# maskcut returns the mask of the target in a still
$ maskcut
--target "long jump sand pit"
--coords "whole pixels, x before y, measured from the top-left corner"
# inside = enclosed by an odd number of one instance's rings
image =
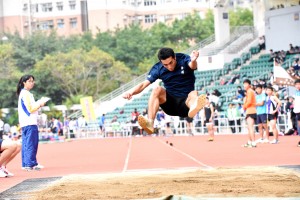
[[[46,200],[61,199],[83,200],[92,199],[138,199],[157,198],[172,195],[183,195],[193,197],[287,197],[300,197],[300,171],[293,170],[285,168],[269,167],[247,167],[243,168],[221,168],[209,170],[189,170],[179,171],[175,170],[163,172],[128,172],[120,174],[84,175],[73,175],[65,177],[60,180],[53,185],[41,191],[31,194],[30,199]]]

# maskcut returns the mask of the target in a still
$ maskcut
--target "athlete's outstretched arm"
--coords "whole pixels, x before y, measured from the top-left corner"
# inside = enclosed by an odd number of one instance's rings
[[[198,69],[197,68],[197,61],[196,61],[199,56],[199,51],[193,50],[190,57],[191,57],[191,62],[189,63],[189,67],[194,70]]]
[[[128,92],[123,94],[123,98],[130,100],[131,99],[133,95],[139,94],[141,92],[148,86],[151,84],[149,80],[146,80],[141,83],[137,85],[132,89]]]

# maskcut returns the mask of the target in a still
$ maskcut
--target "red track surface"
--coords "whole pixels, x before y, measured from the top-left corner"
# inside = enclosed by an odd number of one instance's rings
[[[0,178],[0,192],[1,192],[27,179],[36,178],[62,176],[73,174],[116,173],[122,173],[128,171],[137,170],[173,169],[180,168],[197,167],[201,168],[214,167],[233,167],[258,166],[300,165],[300,148],[296,146],[300,138],[296,136],[280,137],[280,143],[276,145],[268,144],[259,144],[257,148],[249,149],[240,147],[247,139],[247,135],[225,135],[221,136],[216,136],[215,142],[207,142],[207,136],[181,137],[168,137],[170,138],[158,137],[128,138],[112,138],[74,141],[70,142],[47,144],[40,144],[38,154],[38,161],[47,168],[41,171],[33,172],[22,171],[20,153],[16,158],[9,166],[9,170],[15,174],[14,178]],[[174,146],[167,145],[165,141],[172,142]]]

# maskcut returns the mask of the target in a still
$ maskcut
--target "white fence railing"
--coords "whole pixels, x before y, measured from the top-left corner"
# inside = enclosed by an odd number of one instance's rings
[[[101,130],[97,122],[90,122],[87,127],[77,128],[71,131],[65,128],[64,136],[69,139],[79,139],[94,138],[117,137],[145,136],[148,135],[141,130],[138,124],[126,123],[106,123],[103,130]],[[233,123],[229,122],[228,118],[222,117],[214,119],[214,130],[215,135],[238,134],[247,134],[247,127],[246,122],[244,117],[239,118],[235,119]],[[208,134],[206,128],[201,120],[194,120],[192,124],[191,129],[187,124],[186,120],[180,120],[176,121],[171,121],[170,124],[171,132],[175,135],[204,135]],[[286,114],[282,114],[284,115],[279,115],[277,122],[277,127],[280,133],[284,133],[290,128],[289,124],[290,124],[289,120]],[[164,123],[158,123],[155,127],[155,135],[165,135],[166,131],[166,127]]]

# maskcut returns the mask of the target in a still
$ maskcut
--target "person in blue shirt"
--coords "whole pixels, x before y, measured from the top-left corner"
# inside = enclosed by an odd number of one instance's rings
[[[127,99],[131,99],[133,95],[139,94],[141,92],[152,83],[158,79],[162,80],[164,87],[158,86],[153,89],[148,104],[148,118],[141,115],[137,118],[140,125],[148,134],[152,134],[154,130],[153,125],[154,120],[159,107],[163,109],[165,113],[172,116],[187,117],[193,118],[205,104],[206,95],[202,95],[198,96],[198,92],[194,89],[195,79],[194,70],[197,70],[197,59],[199,56],[199,51],[192,51],[191,56],[180,53],[176,53],[170,48],[161,48],[158,53],[159,62],[152,67],[145,81],[137,85],[131,90],[123,95],[123,98]]]
[[[256,123],[257,123],[260,136],[260,139],[259,139],[255,142],[260,143],[268,143],[269,141],[269,132],[267,123],[267,119],[266,100],[266,94],[262,92],[262,85],[257,85],[256,88],[256,94],[257,92],[256,99],[256,104],[257,116]],[[264,133],[263,129],[264,129],[266,133],[264,138]]]

